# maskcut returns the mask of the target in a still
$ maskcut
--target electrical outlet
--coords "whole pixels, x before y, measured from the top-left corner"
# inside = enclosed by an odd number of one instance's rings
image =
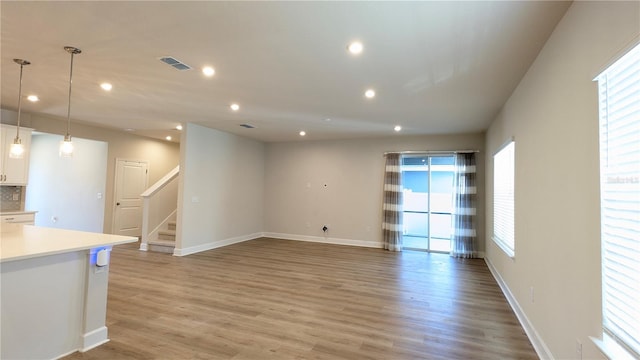
[[[578,339],[576,339],[576,355],[577,359],[582,359],[582,344],[580,340]]]
[[[21,199],[20,198],[19,194],[15,193],[12,197],[13,201],[17,201]]]

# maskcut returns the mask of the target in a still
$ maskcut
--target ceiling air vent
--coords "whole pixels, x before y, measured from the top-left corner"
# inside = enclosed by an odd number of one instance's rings
[[[178,60],[174,58],[169,56],[164,56],[166,57],[161,57],[159,60],[181,71],[188,70],[192,69],[191,68],[191,67]]]
[[[248,129],[252,129],[256,127],[255,126],[248,124],[241,124],[240,126]]]

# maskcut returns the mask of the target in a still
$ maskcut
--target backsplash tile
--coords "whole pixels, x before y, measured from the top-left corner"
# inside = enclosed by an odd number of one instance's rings
[[[19,186],[0,186],[0,211],[21,211],[23,206],[22,198],[23,192],[23,187]],[[14,200],[14,195],[17,195],[17,200]]]

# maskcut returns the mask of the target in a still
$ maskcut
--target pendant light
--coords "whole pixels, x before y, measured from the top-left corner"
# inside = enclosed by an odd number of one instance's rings
[[[18,108],[18,112],[16,132],[16,136],[13,143],[11,145],[10,150],[9,157],[15,159],[19,159],[23,158],[24,154],[24,147],[19,136],[21,115],[21,98],[22,100],[21,92],[23,71],[23,67],[30,64],[30,62],[26,60],[20,59],[13,59],[15,63],[20,64],[20,78],[19,87]]]
[[[73,154],[73,144],[71,139],[70,130],[70,120],[71,98],[72,85],[73,67],[73,60],[75,54],[80,54],[81,50],[77,48],[69,46],[65,46],[64,50],[71,54],[70,72],[69,83],[68,105],[67,120],[67,127],[66,134],[63,141],[60,144],[59,155],[62,157],[71,157]]]

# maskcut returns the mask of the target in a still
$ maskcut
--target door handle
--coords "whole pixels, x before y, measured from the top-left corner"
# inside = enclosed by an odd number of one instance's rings
[[[119,206],[120,204],[120,202],[117,202],[116,205]]]

